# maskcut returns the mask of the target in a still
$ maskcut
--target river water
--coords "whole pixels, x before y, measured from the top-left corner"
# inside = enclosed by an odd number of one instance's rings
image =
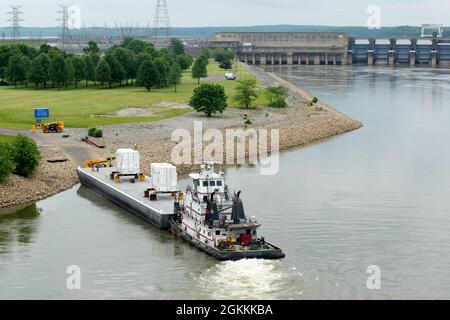
[[[0,299],[20,298],[93,299],[417,299],[450,299],[450,104],[450,71],[444,70],[353,66],[275,66],[266,68],[309,90],[333,107],[363,122],[365,126],[360,130],[281,154],[280,173],[272,177],[260,176],[258,166],[227,169],[228,184],[241,188],[248,215],[255,215],[263,225],[262,232],[267,238],[281,246],[287,255],[283,261],[260,261],[218,262],[166,232],[157,230],[97,195],[80,186],[10,215],[0,216]],[[70,264],[81,267],[81,290],[67,290],[67,268]],[[367,289],[367,267],[377,265],[381,271],[381,290]]]

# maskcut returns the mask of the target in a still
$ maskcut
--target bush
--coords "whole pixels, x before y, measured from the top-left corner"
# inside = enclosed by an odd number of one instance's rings
[[[11,159],[15,165],[15,173],[21,176],[30,177],[34,173],[38,166],[40,161],[41,157],[40,153],[36,144],[32,139],[26,136],[20,135],[15,138],[12,145]]]
[[[88,136],[92,137],[101,138],[103,137],[103,131],[100,129],[94,128],[90,128],[88,131]]]
[[[12,148],[10,144],[8,143],[0,143],[0,182],[5,181],[9,176],[15,169],[15,165],[11,158],[12,158]]]
[[[287,107],[287,104],[286,99],[288,95],[288,89],[282,86],[277,86],[279,87],[270,87],[265,90],[265,94],[268,101],[268,103],[269,107],[276,108],[282,108]]]
[[[312,99],[312,103],[315,104],[319,102],[317,101],[319,101],[317,97],[315,97]]]

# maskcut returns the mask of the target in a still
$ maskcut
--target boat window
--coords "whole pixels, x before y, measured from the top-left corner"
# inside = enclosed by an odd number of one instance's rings
[[[251,229],[247,229],[246,232],[247,235],[250,235],[251,233]]]
[[[203,187],[208,187],[208,181],[203,181]]]
[[[223,186],[223,182],[220,180],[218,181],[217,182],[217,186],[219,187]]]
[[[210,186],[212,187],[216,186],[216,181],[210,181]]]
[[[217,230],[216,233],[216,235],[220,235],[221,234],[220,230]]]

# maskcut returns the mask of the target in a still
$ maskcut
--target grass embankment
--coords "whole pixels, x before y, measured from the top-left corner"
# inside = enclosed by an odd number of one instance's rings
[[[34,107],[50,107],[51,121],[64,120],[67,127],[80,128],[136,122],[153,122],[181,115],[193,110],[189,108],[174,108],[157,106],[161,102],[187,103],[192,95],[193,90],[197,87],[197,80],[192,78],[189,70],[183,74],[182,82],[175,93],[173,87],[159,89],[153,89],[149,94],[144,87],[130,86],[114,87],[113,89],[94,87],[85,88],[84,83],[80,83],[78,89],[71,88],[67,90],[27,88],[0,87],[0,127],[14,129],[30,129],[34,121]],[[217,78],[224,87],[229,98],[229,104],[234,105],[232,98],[236,82],[223,80],[225,71],[220,69],[217,63],[211,61],[208,67],[208,76]],[[112,116],[110,115],[124,108],[146,108],[153,112],[151,116],[135,117]],[[254,77],[240,64],[237,73],[242,78]],[[264,104],[262,96],[255,104]],[[200,82],[206,83],[207,79]]]
[[[0,135],[0,143],[11,143],[14,139],[15,137],[12,136]]]

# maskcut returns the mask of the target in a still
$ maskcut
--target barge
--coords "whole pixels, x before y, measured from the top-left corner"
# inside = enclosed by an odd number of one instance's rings
[[[145,221],[161,229],[167,229],[180,238],[219,260],[236,260],[253,258],[264,259],[278,259],[286,257],[280,248],[266,241],[264,237],[258,237],[258,231],[260,225],[253,216],[250,220],[246,217],[240,191],[232,195],[225,183],[224,172],[215,173],[213,164],[205,164],[201,166],[201,172],[191,174],[193,185],[187,187],[186,192],[177,191],[177,182],[176,167],[168,164],[152,164],[151,178],[139,173],[139,155],[135,150],[118,150],[116,167],[112,167],[110,161],[100,164],[96,164],[90,168],[78,168],[77,171],[81,184],[89,188],[139,217]]]

